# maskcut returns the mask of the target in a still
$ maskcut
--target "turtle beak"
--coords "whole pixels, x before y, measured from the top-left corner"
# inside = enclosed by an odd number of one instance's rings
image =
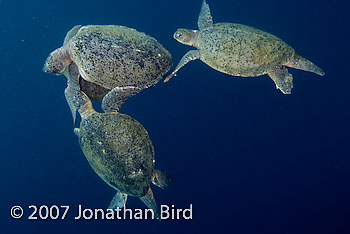
[[[55,74],[54,70],[53,67],[54,69],[53,63],[54,65],[54,60],[52,54],[52,52],[47,58],[43,67],[43,72],[51,74]]]
[[[63,73],[65,70],[70,64],[72,62],[68,54],[65,49],[65,48],[60,47],[62,48],[59,48],[50,53],[45,62],[43,69],[44,72],[51,74],[59,75]]]
[[[55,59],[53,55],[51,53],[46,60],[44,65],[43,68],[43,72],[55,75],[60,75],[64,72],[65,68],[61,62],[56,60]]]

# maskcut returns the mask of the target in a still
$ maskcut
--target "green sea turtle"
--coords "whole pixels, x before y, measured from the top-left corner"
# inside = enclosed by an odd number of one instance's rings
[[[166,187],[171,181],[170,177],[164,173],[154,168],[155,161],[154,152],[154,148],[147,132],[141,124],[131,117],[127,115],[115,112],[111,113],[97,113],[93,108],[90,99],[81,91],[74,91],[73,95],[73,103],[78,110],[82,118],[80,128],[76,128],[75,132],[79,139],[80,146],[89,163],[95,172],[109,185],[118,191],[109,205],[109,209],[114,209],[124,207],[128,195],[139,197],[147,207],[153,210],[156,218],[160,218],[156,203],[150,186],[150,182],[162,188]]]
[[[155,39],[145,34],[134,29],[122,26],[110,25],[91,25],[85,26],[77,25],[68,32],[65,38],[63,46],[50,53],[43,68],[44,72],[59,75],[64,73],[68,79],[67,89],[64,92],[75,122],[76,110],[72,104],[72,94],[74,90],[80,90],[79,79],[83,79],[90,89],[93,86],[102,88],[104,93],[96,93],[103,94],[102,105],[102,109],[106,112],[113,112],[117,111],[127,98],[136,94],[142,90],[153,86],[161,79],[165,77],[172,65],[172,61],[170,53]],[[88,96],[91,96],[91,92],[84,90]],[[94,91],[93,87],[90,91]]]
[[[184,65],[193,60],[199,59],[214,69],[233,76],[252,77],[268,74],[275,83],[277,89],[279,89],[285,94],[290,94],[293,86],[292,80],[292,76],[285,67],[289,67],[311,72],[315,73],[321,76],[325,74],[321,69],[311,62],[295,53],[294,49],[280,39],[266,32],[244,25],[229,23],[218,23],[214,24],[210,12],[209,5],[204,0],[201,9],[198,21],[198,26],[199,30],[179,29],[174,33],[174,38],[181,43],[187,45],[196,47],[198,50],[192,50],[184,55],[175,69],[163,82],[169,81]]]

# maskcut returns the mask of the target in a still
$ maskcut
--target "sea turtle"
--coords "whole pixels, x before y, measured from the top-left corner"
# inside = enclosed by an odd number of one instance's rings
[[[184,65],[193,60],[199,59],[214,69],[233,76],[252,77],[268,74],[275,83],[277,89],[279,89],[285,94],[290,94],[293,86],[292,80],[292,76],[285,67],[290,67],[315,73],[321,76],[325,74],[321,69],[311,62],[295,53],[294,49],[277,37],[268,33],[245,25],[229,23],[218,23],[214,24],[210,12],[209,5],[203,0],[202,7],[199,15],[198,24],[199,30],[179,29],[174,33],[174,39],[183,44],[196,47],[198,50],[192,50],[184,55],[175,69],[163,82],[169,81]]]
[[[154,168],[155,161],[154,152],[154,148],[147,132],[141,124],[131,117],[127,115],[115,112],[109,113],[99,113],[95,111],[89,98],[81,91],[73,91],[73,103],[77,109],[81,116],[80,128],[75,128],[74,131],[78,137],[80,146],[89,163],[95,172],[109,185],[118,191],[109,205],[109,209],[124,208],[128,195],[139,197],[148,208],[152,209],[156,218],[160,218],[156,203],[150,186],[150,182],[162,188],[166,187],[171,181],[170,177],[164,173]]]
[[[79,81],[80,78],[92,84],[102,88],[106,94],[103,98],[102,103],[102,109],[106,112],[113,112],[117,111],[127,98],[138,93],[143,89],[154,86],[159,80],[165,77],[172,65],[172,61],[170,53],[154,38],[134,29],[123,26],[111,25],[89,25],[85,26],[77,25],[68,32],[65,38],[63,46],[53,51],[48,57],[43,68],[44,72],[59,75],[64,73],[68,79],[67,88],[65,92],[66,98],[71,110],[75,122],[76,110],[72,104],[72,96],[73,90],[80,90]],[[85,92],[90,96],[91,93]]]

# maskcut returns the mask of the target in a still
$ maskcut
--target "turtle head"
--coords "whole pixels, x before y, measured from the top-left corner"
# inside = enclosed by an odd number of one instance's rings
[[[197,30],[184,29],[180,28],[173,34],[174,39],[183,44],[196,47],[197,43],[197,39],[199,31]]]
[[[71,63],[72,61],[65,47],[61,47],[50,53],[50,54],[46,60],[43,69],[43,71],[47,73],[58,75],[62,74],[65,70]]]

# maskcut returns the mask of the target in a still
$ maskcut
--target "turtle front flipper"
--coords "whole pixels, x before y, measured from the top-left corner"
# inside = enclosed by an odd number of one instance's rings
[[[67,45],[71,40],[77,33],[80,29],[83,26],[81,25],[77,25],[75,26],[67,33],[65,38],[64,41],[64,45]]]
[[[184,66],[191,61],[196,60],[200,58],[200,52],[197,50],[190,50],[184,55],[175,69],[164,81],[164,82],[168,82],[173,76],[176,76],[176,73]]]
[[[92,114],[96,113],[96,112],[93,108],[91,100],[88,97],[83,91],[75,91],[73,92],[72,93],[72,98],[74,107],[77,109],[82,119],[84,119],[91,115]]]
[[[108,209],[112,209],[114,210],[119,207],[119,208],[123,208],[125,206],[127,199],[128,195],[120,192],[118,191],[113,198],[108,207]]]
[[[269,77],[273,80],[276,86],[276,89],[280,89],[283,94],[291,94],[291,90],[293,87],[293,78],[292,74],[290,74],[286,68],[281,66],[272,71],[271,71],[268,73]]]
[[[128,86],[126,87],[116,87],[109,92],[105,95],[102,101],[102,108],[104,112],[109,113],[113,112],[117,112],[124,103],[128,98],[135,95],[141,91],[141,89],[137,87],[132,86]]]
[[[209,6],[206,2],[206,0],[203,0],[202,7],[199,15],[198,22],[198,26],[199,30],[202,30],[213,25],[213,20],[211,15]]]
[[[283,65],[293,68],[309,72],[312,72],[318,75],[323,76],[325,75],[325,72],[320,68],[316,65],[310,61],[304,58],[297,54],[293,54],[295,55],[285,63]]]
[[[73,121],[74,126],[76,126],[76,112],[77,110],[73,102],[73,92],[71,87],[70,89],[69,85],[65,90],[64,92],[66,100],[70,109],[72,115]]]
[[[65,90],[64,94],[72,115],[74,125],[75,127],[76,121],[76,116],[77,108],[74,104],[73,99],[73,93],[77,91],[80,91],[79,80],[79,74],[78,67],[75,65],[77,64],[72,63],[72,64],[68,66],[64,73],[64,74],[67,78],[67,87]]]
[[[157,205],[152,191],[150,187],[148,191],[143,197],[140,197],[140,199],[149,209],[153,210],[155,217],[160,220],[160,217]]]

